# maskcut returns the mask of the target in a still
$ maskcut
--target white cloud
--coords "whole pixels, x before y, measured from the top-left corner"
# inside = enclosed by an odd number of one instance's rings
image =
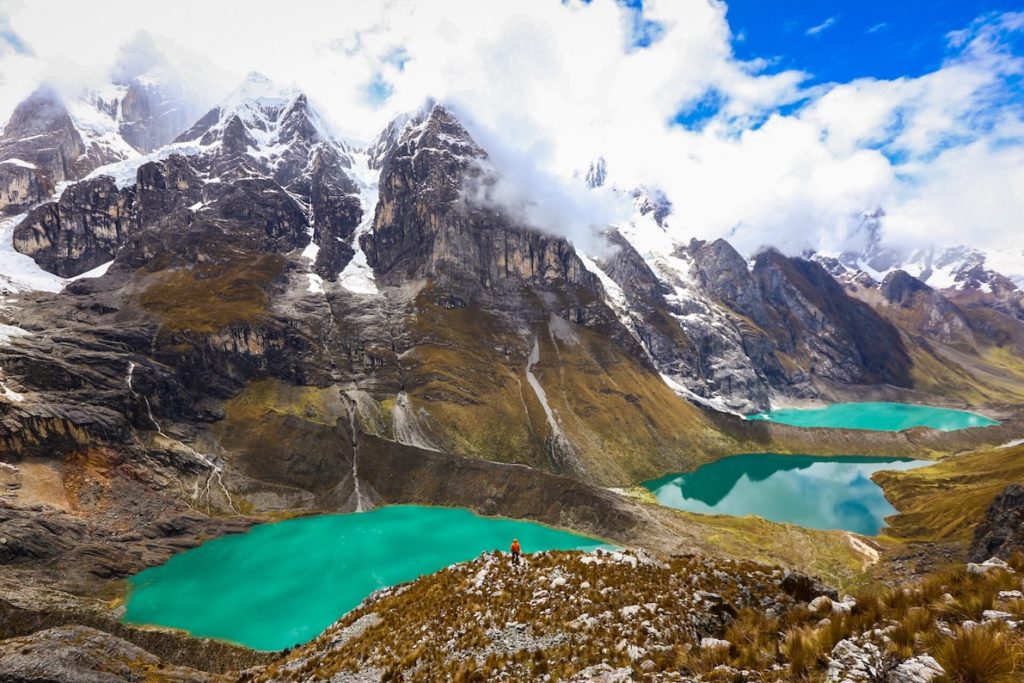
[[[715,0],[647,0],[642,18],[612,0],[485,3],[474,0],[401,0],[334,3],[294,0],[286,5],[265,0],[237,3],[185,0],[175,3],[33,1],[14,4],[0,0],[0,15],[34,54],[0,53],[0,117],[4,117],[44,74],[61,74],[71,87],[106,78],[120,45],[144,28],[181,63],[189,55],[201,65],[186,67],[189,79],[202,72],[210,90],[226,92],[252,69],[307,90],[344,134],[367,142],[398,112],[416,109],[428,96],[451,103],[472,122],[471,127],[512,181],[509,191],[521,206],[524,194],[535,195],[531,221],[583,241],[579,227],[617,216],[616,206],[591,206],[570,178],[599,154],[606,158],[614,181],[662,187],[676,207],[671,232],[678,240],[726,235],[746,252],[771,243],[791,251],[836,243],[863,209],[886,206],[886,232],[896,240],[963,241],[960,237],[1021,245],[1018,161],[1024,144],[1020,98],[1007,100],[1007,82],[1022,73],[1021,59],[1007,48],[1007,35],[1024,29],[1024,12],[985,17],[950,37],[950,57],[940,69],[916,78],[874,79],[806,87],[806,73],[770,70],[768,61],[741,62],[733,53],[725,3]],[[714,106],[697,130],[671,123],[674,116],[703,102]],[[655,26],[653,43],[641,50],[630,45],[640,26]]]
[[[831,16],[822,22],[809,28],[805,31],[805,35],[811,36],[815,36],[820,34],[834,25],[838,20],[838,16]]]

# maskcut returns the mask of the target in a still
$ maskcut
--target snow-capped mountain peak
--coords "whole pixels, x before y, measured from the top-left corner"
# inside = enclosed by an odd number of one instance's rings
[[[864,275],[877,285],[893,272],[901,270],[938,290],[974,290],[990,294],[993,290],[1010,291],[1017,288],[1017,276],[1024,272],[1024,258],[1021,264],[1000,263],[1000,271],[1009,264],[1010,272],[998,272],[990,266],[992,255],[975,248],[962,245],[913,248],[899,248],[886,243],[884,233],[885,210],[879,208],[863,213],[855,226],[846,236],[843,250],[837,253],[828,251],[808,252],[807,256],[819,262],[834,276],[847,281],[866,282]],[[1012,271],[1019,268],[1021,273]]]
[[[226,98],[176,139],[176,143],[196,143],[205,148],[220,144],[223,154],[233,157],[245,155],[273,166],[278,163],[296,147],[304,158],[315,145],[325,145],[338,154],[342,164],[348,168],[351,164],[351,147],[335,133],[326,119],[310,102],[305,93],[293,86],[283,86],[254,71]]]

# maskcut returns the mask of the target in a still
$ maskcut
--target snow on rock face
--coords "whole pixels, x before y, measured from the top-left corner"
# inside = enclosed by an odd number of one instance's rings
[[[346,168],[351,167],[351,151],[348,145],[336,136],[324,118],[309,102],[305,94],[293,87],[279,85],[257,73],[251,73],[235,91],[177,138],[178,143],[192,142],[208,148],[220,141],[224,154],[245,154],[264,167],[274,170],[290,161],[289,152],[299,146],[308,158],[311,147],[319,143],[332,147],[339,154],[339,160]]]
[[[45,85],[19,104],[0,137],[0,209],[9,214],[24,211],[39,203],[56,198],[65,184],[100,174],[94,172],[99,167],[108,167],[108,173],[116,177],[120,186],[133,184],[136,169],[149,159],[140,152],[148,152],[168,142],[187,125],[185,117],[193,115],[184,94],[172,92],[157,82],[132,80],[85,91],[75,98],[66,98]]]
[[[379,293],[372,269],[367,262],[366,255],[360,244],[360,238],[372,229],[378,197],[379,168],[374,170],[372,154],[361,153],[353,155],[352,173],[359,189],[361,203],[364,208],[362,219],[356,228],[353,237],[354,254],[342,271],[338,274],[338,281],[344,289],[354,293],[371,295]]]
[[[124,96],[127,88],[118,88],[112,101],[112,106],[108,108],[105,101],[98,95],[73,101],[68,106],[69,113],[85,144],[102,150],[102,157],[114,160],[121,160],[139,157],[140,153],[125,140],[121,134],[117,107],[119,98]]]
[[[155,185],[144,189],[187,195],[185,205],[194,213],[257,217],[239,204],[239,192],[261,191],[260,204],[271,195],[287,196],[289,231],[300,224],[310,241],[304,245],[314,275],[322,280],[335,280],[354,255],[353,234],[359,223],[372,214],[376,178],[356,183],[350,175],[354,158],[347,143],[338,138],[302,93],[292,88],[280,88],[261,76],[251,76],[235,92],[174,141],[144,155],[131,148],[117,133],[124,117],[125,87],[119,86],[72,105],[72,118],[87,132],[82,146],[104,144],[118,152],[103,158],[110,162],[92,170],[84,180],[92,184],[114,182],[110,191],[132,198],[146,182],[141,178],[151,170],[172,166],[180,171],[174,186],[164,187],[162,178],[154,178]],[[178,203],[168,196],[169,205],[147,200],[148,210],[131,216],[133,228],[141,230]],[[42,263],[45,269],[68,275],[82,270],[73,264],[73,270],[54,268],[54,264]],[[18,248],[39,260],[32,245],[23,239]],[[91,228],[94,221],[85,220],[82,239],[88,241]],[[115,251],[124,239],[119,229],[111,249]],[[372,272],[363,269],[364,279],[372,283]],[[83,186],[79,183],[67,182],[70,191]],[[67,215],[69,226],[78,216]],[[0,168],[23,168],[8,163]],[[84,206],[74,206],[75,211],[88,211]],[[26,183],[16,177],[11,183]],[[145,115],[145,107],[135,114]]]
[[[62,289],[66,281],[58,276],[45,271],[30,257],[15,250],[13,244],[14,228],[25,218],[26,214],[0,219],[0,293],[11,294],[24,291],[35,290],[57,292]]]
[[[29,162],[16,158],[11,158],[0,161],[0,164],[7,164],[20,167],[29,169],[33,169],[37,168],[36,164]]]
[[[619,251],[603,270],[591,259],[584,259],[585,265],[601,279],[610,305],[626,328],[636,337],[667,384],[677,393],[692,401],[726,412],[751,412],[768,407],[768,388],[745,351],[743,339],[734,316],[705,291],[695,270],[694,260],[687,247],[675,243],[651,211],[638,208],[632,220],[617,227],[621,242],[616,242]],[[669,319],[660,326],[649,324],[651,308],[661,308]],[[621,283],[632,282],[627,293]],[[675,333],[667,326],[676,326]]]
[[[0,345],[4,345],[9,343],[11,339],[18,337],[30,335],[32,333],[14,325],[0,324]]]
[[[867,275],[875,283],[879,283],[896,270],[902,270],[937,290],[972,290],[988,293],[998,290],[1008,291],[1019,287],[1018,280],[1024,282],[1024,253],[987,253],[969,246],[933,247],[912,249],[889,247],[884,240],[884,210],[877,209],[863,215],[860,222],[851,232],[847,240],[857,246],[838,253],[828,251],[812,252],[807,255],[820,263],[835,277],[848,281]]]

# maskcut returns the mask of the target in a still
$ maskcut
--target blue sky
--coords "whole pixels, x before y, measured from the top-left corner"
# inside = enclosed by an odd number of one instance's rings
[[[809,83],[844,82],[863,77],[891,79],[903,76],[915,77],[939,69],[948,52],[947,34],[965,28],[982,15],[1022,9],[1021,1],[1008,0],[749,0],[728,0],[727,19],[734,34],[733,49],[740,59],[768,59],[773,63],[769,70],[798,69],[811,75]]]

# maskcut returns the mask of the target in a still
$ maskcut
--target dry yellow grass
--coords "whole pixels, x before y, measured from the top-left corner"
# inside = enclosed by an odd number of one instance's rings
[[[1024,481],[1024,445],[1016,447],[982,451],[955,456],[950,456],[929,467],[899,472],[879,472],[873,477],[883,488],[887,497],[899,511],[899,515],[890,518],[887,535],[904,540],[967,541],[994,497],[1009,483]]]
[[[957,566],[936,573],[911,590],[870,587],[855,593],[853,606],[836,613],[829,604],[816,610],[787,596],[773,582],[782,573],[750,562],[723,562],[700,557],[676,558],[666,564],[595,562],[580,553],[554,552],[530,556],[527,567],[516,570],[506,558],[483,557],[442,571],[370,599],[314,641],[291,652],[255,676],[258,680],[291,681],[328,680],[340,673],[372,668],[390,680],[419,681],[493,680],[565,680],[584,668],[600,663],[631,669],[635,673],[672,673],[709,680],[732,680],[728,667],[757,671],[759,681],[823,681],[834,647],[842,640],[874,644],[883,670],[917,655],[932,654],[944,666],[949,681],[1014,681],[1024,679],[1024,634],[993,622],[971,628],[964,622],[976,615],[948,608],[951,603],[1009,605],[996,595],[1019,585],[1019,575],[998,569],[979,576]],[[726,646],[702,645],[702,637],[724,638]],[[707,601],[694,591],[710,591],[718,596]],[[523,636],[503,641],[509,627]],[[1024,570],[1024,557],[1010,563]],[[772,613],[766,613],[764,598],[772,605]],[[630,647],[640,648],[640,655],[630,655]]]
[[[169,270],[153,275],[138,298],[142,308],[157,315],[165,327],[177,330],[190,330],[201,333],[214,333],[233,323],[253,322],[265,315],[269,298],[268,289],[284,270],[285,258],[274,255],[264,255],[243,262],[231,261],[224,263],[196,265],[189,269]]]
[[[424,427],[433,443],[460,455],[502,462],[518,462],[552,470],[558,465],[549,455],[552,432],[543,407],[526,377],[527,358],[535,339],[541,356],[533,369],[562,431],[572,444],[580,475],[592,481],[608,485],[639,481],[673,470],[687,469],[735,447],[734,442],[716,429],[699,409],[677,396],[658,375],[594,330],[559,319],[539,321],[528,329],[509,329],[501,319],[477,308],[445,309],[431,302],[425,294],[416,300],[416,313],[411,325],[418,342],[401,360],[412,406],[425,408],[431,418]]]

